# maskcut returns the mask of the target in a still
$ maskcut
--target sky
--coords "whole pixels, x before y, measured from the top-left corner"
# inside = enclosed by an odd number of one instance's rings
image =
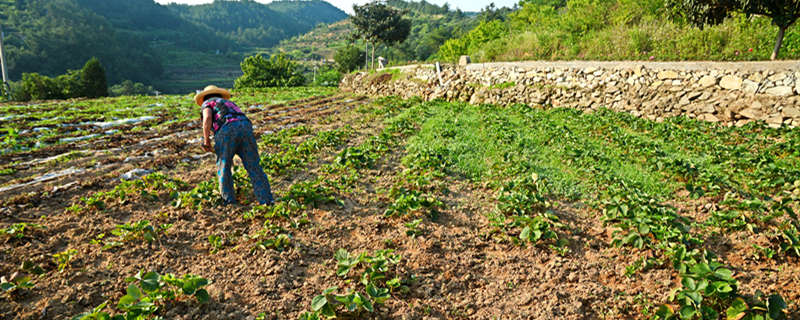
[[[451,8],[458,8],[464,11],[479,11],[483,8],[494,2],[497,7],[510,7],[519,2],[519,0],[453,0],[449,1],[445,0],[425,0],[428,2],[440,5],[447,3],[449,4]],[[352,4],[362,4],[370,1],[368,0],[325,0],[333,5],[343,10],[348,13],[352,13]],[[160,4],[173,3],[196,4],[208,3],[212,2],[212,0],[154,0]],[[256,0],[259,2],[267,3],[272,1],[266,0]]]

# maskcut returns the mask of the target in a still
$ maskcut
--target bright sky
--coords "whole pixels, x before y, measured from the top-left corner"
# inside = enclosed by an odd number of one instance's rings
[[[441,5],[445,3],[449,3],[451,8],[458,8],[464,11],[479,11],[487,6],[491,3],[494,2],[497,7],[510,7],[519,2],[519,0],[453,0],[449,1],[445,0],[426,0],[430,3]],[[354,3],[359,4],[370,2],[369,0],[326,0],[331,4],[349,13],[352,13],[352,6]],[[213,2],[212,0],[155,0],[156,2],[164,4],[169,3],[200,4]],[[272,2],[269,0],[256,0],[259,2],[267,3]]]

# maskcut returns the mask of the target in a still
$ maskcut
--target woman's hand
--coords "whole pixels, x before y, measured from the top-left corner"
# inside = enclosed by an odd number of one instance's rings
[[[210,142],[211,141],[205,141],[201,146],[204,151],[209,152],[209,153],[214,151],[212,146]]]

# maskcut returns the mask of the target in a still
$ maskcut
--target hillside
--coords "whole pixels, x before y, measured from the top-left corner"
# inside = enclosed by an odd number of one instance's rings
[[[12,80],[19,80],[23,72],[36,72],[51,75],[64,73],[68,69],[79,69],[90,57],[97,56],[106,67],[109,80],[113,83],[125,79],[140,81],[147,81],[161,73],[162,67],[155,51],[149,44],[149,39],[117,27],[104,17],[73,0],[42,0],[14,1],[8,0],[2,2],[2,14],[5,18],[3,26],[7,36],[4,44],[8,70]],[[128,1],[116,0],[121,3]]]
[[[446,60],[455,61],[459,55],[468,54],[476,61],[550,60],[655,60],[659,61],[700,60],[732,61],[743,60],[769,60],[778,30],[767,17],[735,14],[719,25],[698,28],[689,24],[679,17],[669,18],[672,9],[665,7],[665,2],[661,0],[630,1],[626,0],[601,0],[593,1],[571,0],[527,0],[521,2],[519,9],[498,19],[485,21],[462,37],[448,41],[437,54]],[[780,59],[800,59],[800,27],[796,24],[786,32]]]
[[[465,31],[473,27],[476,22],[474,15],[456,10],[451,10],[447,4],[441,6],[423,1],[418,2],[398,0],[391,0],[386,4],[406,11],[406,15],[412,22],[412,28],[408,39],[402,43],[391,48],[381,47],[376,51],[376,55],[382,55],[393,61],[403,62],[417,60],[426,60],[438,50],[439,46],[448,39],[459,36]],[[304,60],[325,59],[332,60],[336,50],[351,43],[348,37],[353,27],[348,19],[331,25],[320,25],[307,33],[283,41],[269,50],[269,52],[284,52],[296,59]],[[363,43],[356,41],[356,45],[363,47]]]
[[[266,5],[252,0],[230,1],[218,1],[209,4],[193,5],[169,4],[168,8],[186,20],[205,26],[223,36],[233,40],[241,45],[255,47],[266,47],[271,46],[286,38],[307,32],[320,23],[329,23],[343,19],[348,16],[342,11],[328,3],[320,0],[306,1],[277,1]]]
[[[306,32],[318,25],[343,19],[347,14],[323,1],[279,1],[266,5],[252,1],[222,1],[200,6],[160,5],[151,0],[0,0],[0,15],[4,19],[3,27],[6,34],[5,47],[11,81],[18,81],[23,73],[34,72],[52,76],[63,74],[66,70],[80,68],[90,57],[98,57],[105,67],[110,86],[125,79],[152,84],[162,92],[185,92],[211,81],[224,85],[231,85],[239,70],[239,61],[254,47],[267,47],[285,38]]]

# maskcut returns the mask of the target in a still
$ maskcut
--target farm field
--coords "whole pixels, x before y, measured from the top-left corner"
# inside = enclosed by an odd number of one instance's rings
[[[219,206],[213,154],[201,153],[198,111],[190,96],[134,97],[48,102],[28,106],[0,105],[4,134],[0,157],[0,274],[2,278],[1,319],[109,318],[105,314],[147,319],[315,319],[333,316],[348,318],[443,318],[624,319],[677,318],[800,319],[800,224],[796,215],[800,186],[800,129],[772,129],[759,122],[735,129],[679,118],[658,123],[607,110],[587,114],[574,110],[360,97],[329,89],[300,88],[235,93],[234,99],[254,122],[264,166],[278,201],[275,206],[255,206],[246,173],[239,165],[235,171],[240,206]],[[121,182],[123,174],[142,178]]]

